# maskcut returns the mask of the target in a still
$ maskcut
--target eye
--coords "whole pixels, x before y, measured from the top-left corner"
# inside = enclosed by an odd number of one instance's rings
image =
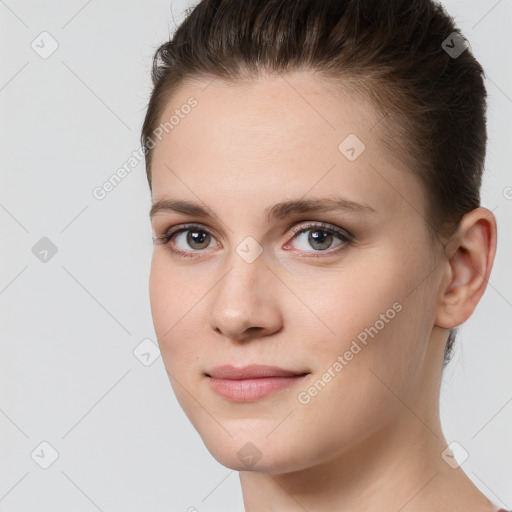
[[[333,243],[336,238],[341,241],[335,247],[350,245],[353,241],[353,237],[343,230],[337,227],[322,223],[323,224],[310,224],[298,227],[292,240],[296,240],[293,245],[302,252],[325,252],[329,249],[333,248]],[[286,249],[290,247],[290,242],[283,247]],[[313,247],[313,251],[309,250]]]
[[[153,237],[154,244],[163,244],[167,246],[171,252],[180,256],[189,257],[194,257],[193,252],[198,252],[211,246],[215,246],[216,242],[212,235],[205,229],[197,225],[186,225],[178,229],[170,231],[161,236]]]
[[[193,248],[195,250],[200,250],[208,248],[215,240],[209,232],[201,229],[189,229],[185,230],[181,230],[174,239],[175,245],[181,250],[189,250],[189,248]],[[180,248],[180,242],[182,245]]]
[[[336,237],[340,242],[334,248],[341,246],[342,249],[354,242],[352,235],[338,227],[323,223],[311,223],[295,227],[292,231],[294,235],[292,239],[299,241],[293,244],[299,251],[313,253],[323,253],[332,248]],[[153,237],[154,244],[165,244],[171,252],[181,257],[194,257],[205,249],[218,245],[217,241],[209,231],[199,225],[192,224],[183,226],[159,236]],[[286,251],[292,245],[288,242],[284,247]],[[329,255],[339,251],[328,251]]]

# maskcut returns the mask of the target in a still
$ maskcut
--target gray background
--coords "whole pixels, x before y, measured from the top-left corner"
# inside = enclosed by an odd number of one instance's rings
[[[0,511],[120,511],[239,511],[243,510],[238,474],[214,461],[178,405],[156,348],[140,359],[132,352],[148,337],[140,352],[156,344],[149,305],[148,280],[152,247],[149,217],[150,197],[142,162],[101,201],[92,196],[93,188],[100,186],[139,149],[139,133],[150,90],[150,68],[153,51],[165,40],[189,3],[165,0],[47,2],[0,0],[0,117],[1,121],[0,252]],[[451,0],[443,2],[455,19],[487,73],[489,143],[482,203],[498,216],[498,253],[487,291],[470,320],[460,330],[455,357],[444,376],[441,409],[447,441],[457,440],[470,454],[462,467],[477,486],[494,502],[512,509],[512,382],[510,378],[512,295],[512,274],[509,267],[512,253],[512,214],[510,158],[512,101],[511,50],[512,0],[490,1]],[[44,59],[30,46],[46,30],[59,43],[55,53]],[[56,255],[33,254],[48,248],[47,237],[57,249]],[[59,456],[46,470],[53,452],[41,442],[47,441]],[[49,38],[45,40],[44,51],[51,49]]]

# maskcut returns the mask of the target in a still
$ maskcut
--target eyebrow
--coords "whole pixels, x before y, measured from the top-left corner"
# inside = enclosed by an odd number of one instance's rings
[[[264,215],[267,221],[278,220],[286,218],[294,214],[311,214],[315,213],[345,211],[360,213],[377,213],[376,209],[365,203],[358,203],[343,197],[330,197],[332,198],[308,199],[297,199],[278,203],[264,210]],[[171,198],[164,198],[154,203],[149,213],[151,219],[159,212],[173,212],[194,217],[203,217],[214,221],[216,217],[210,209],[199,204],[186,200],[182,200]]]

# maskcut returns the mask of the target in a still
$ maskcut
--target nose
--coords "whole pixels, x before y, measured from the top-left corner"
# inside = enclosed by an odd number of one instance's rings
[[[279,297],[279,281],[273,272],[268,266],[262,254],[255,260],[249,263],[234,252],[233,257],[229,259],[228,270],[223,269],[224,275],[212,291],[209,321],[210,326],[217,334],[234,341],[246,341],[276,333],[283,328],[283,317]]]

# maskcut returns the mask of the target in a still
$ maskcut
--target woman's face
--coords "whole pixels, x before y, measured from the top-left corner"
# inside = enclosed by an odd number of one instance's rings
[[[425,218],[426,200],[422,185],[391,156],[378,137],[382,115],[357,98],[337,94],[307,72],[232,85],[218,80],[185,85],[172,99],[161,118],[162,124],[175,116],[154,149],[152,164],[152,205],[168,200],[197,204],[196,210],[175,212],[168,201],[153,211],[152,226],[155,237],[184,228],[169,241],[154,246],[150,278],[150,297],[153,320],[164,363],[177,399],[213,456],[224,465],[237,470],[263,470],[278,473],[306,468],[342,455],[372,435],[412,415],[405,403],[427,410],[433,400],[432,375],[439,375],[444,344],[432,344],[447,332],[435,326],[437,299],[441,278],[430,249]],[[208,376],[221,366],[271,365],[303,376],[227,382]],[[337,209],[322,205],[313,201],[340,201]],[[197,211],[206,208],[211,217]],[[275,384],[273,393],[265,390]]]

